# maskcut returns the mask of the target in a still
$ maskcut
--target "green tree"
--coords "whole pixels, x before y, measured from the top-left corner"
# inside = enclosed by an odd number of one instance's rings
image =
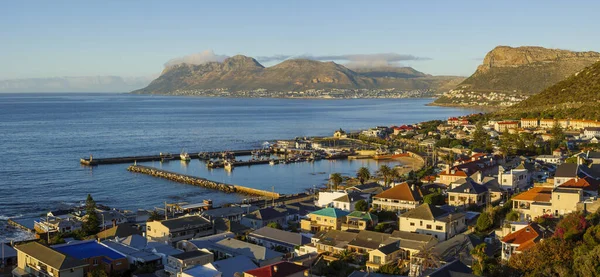
[[[445,198],[439,191],[435,191],[424,196],[423,199],[424,203],[430,204],[433,205],[444,205],[445,203]]]
[[[368,168],[364,167],[362,167],[358,169],[357,173],[357,177],[359,180],[361,184],[363,184],[368,180],[371,178],[371,174]]]
[[[579,240],[583,235],[585,233],[588,226],[588,223],[585,218],[582,214],[578,212],[574,212],[567,215],[562,219],[558,223],[555,231],[554,236],[567,240]]]
[[[149,217],[148,222],[155,221],[159,221],[164,218],[162,217],[164,216],[162,216],[158,213],[159,212],[155,210],[151,212],[150,213]]]
[[[485,243],[481,243],[471,250],[470,253],[475,261],[475,262],[472,266],[473,273],[476,275],[481,276],[483,275],[486,267],[486,263],[488,259],[488,257],[485,251],[486,251],[486,245]]]
[[[388,166],[388,165],[382,164],[377,172],[383,179],[384,180],[384,184],[386,187],[389,186],[392,180],[395,176],[396,175],[396,171]]]
[[[478,231],[483,232],[489,230],[493,225],[492,217],[491,217],[489,213],[485,212],[484,212],[480,214],[478,219],[476,223],[476,227]]]
[[[98,231],[100,223],[99,222],[98,215],[96,212],[96,203],[92,197],[91,194],[88,194],[85,207],[87,218],[83,223],[82,227],[85,232],[89,235],[96,234]]]
[[[272,223],[268,223],[267,226],[268,227],[276,229],[280,229],[281,231],[282,227],[278,222],[270,222]]]
[[[471,149],[481,149],[490,150],[492,146],[491,143],[491,139],[489,135],[483,128],[483,121],[481,121],[476,124],[476,128],[474,132],[473,133],[473,141],[471,144]]]
[[[86,276],[89,277],[108,277],[108,276],[104,270],[100,269],[95,269],[93,270],[88,272]]]
[[[596,277],[600,276],[600,246],[595,246],[591,251],[587,252],[583,255],[579,255],[574,258],[573,265],[573,269],[578,276],[587,277]]]
[[[329,180],[331,185],[330,189],[337,190],[339,185],[343,182],[343,179],[340,173],[333,173],[332,175],[331,173]]]
[[[364,211],[362,212],[368,211],[369,207],[368,203],[364,200],[359,200],[355,205],[355,210],[360,211]]]
[[[506,219],[508,221],[518,221],[520,217],[519,213],[518,212],[513,210],[506,214],[505,220]]]

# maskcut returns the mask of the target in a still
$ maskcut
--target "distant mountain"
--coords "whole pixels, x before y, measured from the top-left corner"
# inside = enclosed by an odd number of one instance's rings
[[[115,76],[88,76],[86,77],[67,77],[45,78],[14,79],[4,80],[0,80],[0,92],[127,92],[144,87],[150,83],[151,77],[131,77],[131,78]]]
[[[600,62],[597,62],[592,65],[576,73],[564,80],[552,86],[520,103],[495,113],[499,117],[511,117],[516,119],[529,117],[546,118],[560,118],[589,119],[600,120]]]
[[[312,89],[382,89],[415,90],[419,89],[433,90],[457,77],[436,77],[424,74],[411,68],[392,68],[392,67],[351,70],[342,65],[332,62],[323,62],[305,59],[291,59],[270,67],[264,67],[253,58],[238,55],[225,59],[222,63],[216,62],[211,62],[199,65],[179,64],[165,68],[160,76],[146,87],[135,91],[133,93],[168,94],[181,94],[180,91],[208,90],[226,90],[230,92],[237,92],[263,89],[271,91],[283,92],[292,91],[304,91]]]
[[[599,60],[600,53],[594,52],[576,52],[572,51],[529,46],[519,47],[498,46],[488,53],[481,64],[473,75],[466,79],[455,88],[436,100],[433,104],[466,106],[479,105],[511,105],[529,97],[562,80]]]

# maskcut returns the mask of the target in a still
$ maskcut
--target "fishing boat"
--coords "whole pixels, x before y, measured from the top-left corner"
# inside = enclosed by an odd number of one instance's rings
[[[228,160],[226,160],[222,163],[224,164],[224,169],[228,171],[232,171],[234,167],[233,162]]]
[[[169,153],[161,153],[163,152],[159,153],[161,163],[162,162],[164,162],[174,159],[173,155]]]
[[[269,163],[271,165],[275,165],[276,163],[276,161],[274,160],[270,160]]]
[[[183,150],[180,154],[180,160],[185,162],[189,162],[191,159],[188,153],[184,151]]]

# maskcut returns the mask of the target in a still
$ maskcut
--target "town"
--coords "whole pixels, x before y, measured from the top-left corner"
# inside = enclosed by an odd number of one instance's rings
[[[170,93],[174,95],[199,96],[210,97],[234,97],[257,98],[311,98],[334,99],[369,98],[415,98],[432,97],[436,95],[435,91],[431,89],[415,89],[411,90],[390,88],[388,89],[342,89],[338,88],[326,89],[307,89],[295,91],[276,91],[264,89],[246,90],[231,90],[223,88],[221,89],[208,89],[186,90],[177,90]]]
[[[131,211],[108,207],[95,202],[91,194],[81,207],[49,211],[30,226],[16,219],[11,224],[35,233],[35,239],[2,244],[2,273],[8,276],[201,276],[219,277],[242,276],[455,276],[496,276],[542,272],[548,259],[560,259],[568,271],[583,272],[596,256],[588,254],[592,246],[599,244],[600,220],[598,195],[600,180],[600,153],[597,148],[600,137],[600,122],[589,120],[526,118],[518,120],[488,120],[482,113],[465,116],[392,127],[380,126],[356,132],[337,130],[328,138],[300,138],[278,141],[266,151],[293,152],[311,151],[335,158],[390,160],[399,160],[404,164],[395,168],[383,163],[375,173],[361,167],[352,177],[331,173],[327,186],[307,193],[286,196],[258,192],[256,198],[217,207],[208,199],[201,203],[165,203],[162,209]]]

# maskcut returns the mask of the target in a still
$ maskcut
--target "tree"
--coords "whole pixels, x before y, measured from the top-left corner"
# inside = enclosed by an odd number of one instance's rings
[[[330,189],[337,190],[339,185],[343,182],[343,179],[340,173],[333,173],[332,175],[331,173],[329,180],[331,184],[331,185]]]
[[[276,229],[280,229],[281,231],[282,227],[278,222],[270,222],[272,223],[268,223],[267,226],[268,227]]]
[[[86,276],[89,277],[106,277],[108,276],[104,270],[100,269],[95,269],[93,270],[88,272]]]
[[[83,228],[85,232],[89,235],[97,233],[99,228],[99,222],[98,215],[96,212],[96,203],[92,197],[91,194],[88,194],[85,207],[87,218],[83,224],[82,228]]]
[[[473,264],[472,269],[474,274],[480,276],[482,276],[485,270],[486,264],[485,264],[488,258],[488,257],[485,251],[486,251],[486,245],[485,243],[481,243],[471,250],[470,253],[473,257],[476,262],[476,263]]]
[[[384,164],[383,166],[382,164],[377,172],[384,180],[384,184],[387,188],[391,182],[391,181],[394,177],[395,174],[396,176],[396,171],[388,166]]]
[[[478,231],[483,232],[488,230],[493,226],[493,222],[490,214],[486,212],[484,212],[480,214],[476,224],[476,227]]]
[[[361,184],[363,184],[372,177],[371,176],[369,169],[365,167],[362,167],[358,169],[357,173],[357,177],[359,180]]]
[[[552,149],[554,149],[559,146],[565,138],[564,130],[557,120],[555,121],[552,128],[551,127],[550,133],[552,136],[551,145]]]
[[[345,262],[351,262],[353,258],[353,253],[348,250],[344,250],[339,252],[334,256]]]
[[[590,251],[582,255],[575,257],[573,264],[573,269],[578,276],[587,277],[596,277],[600,276],[600,246],[596,246]]]
[[[441,265],[440,261],[442,260],[433,247],[431,247],[421,246],[418,253],[415,256],[419,266],[421,267],[421,272],[426,271],[424,270],[430,269],[439,268]]]
[[[355,205],[355,210],[360,211],[366,212],[369,209],[368,204],[365,200],[359,200]]]
[[[160,221],[163,217],[155,210],[151,212],[149,216],[148,222],[155,221]]]
[[[428,194],[423,197],[424,204],[425,203],[433,205],[444,205],[445,203],[445,198],[439,191],[436,191]]]
[[[518,212],[513,210],[506,214],[505,220],[506,219],[508,221],[518,221],[520,217],[519,213]]]
[[[569,214],[559,221],[556,227],[556,230],[554,234],[556,237],[567,240],[577,240],[581,238],[586,231],[588,224],[585,218],[582,214],[578,212],[573,213]]]
[[[511,255],[508,265],[512,268],[520,272],[526,276],[571,276],[569,275],[559,275],[558,272],[569,271],[572,266],[573,258],[573,244],[560,238],[553,237],[539,242],[529,249],[528,249],[521,253]]]
[[[483,122],[481,121],[476,124],[476,128],[474,132],[473,133],[473,141],[471,144],[471,148],[474,149],[481,149],[490,150],[492,146],[491,145],[491,139],[489,135],[483,128]]]

